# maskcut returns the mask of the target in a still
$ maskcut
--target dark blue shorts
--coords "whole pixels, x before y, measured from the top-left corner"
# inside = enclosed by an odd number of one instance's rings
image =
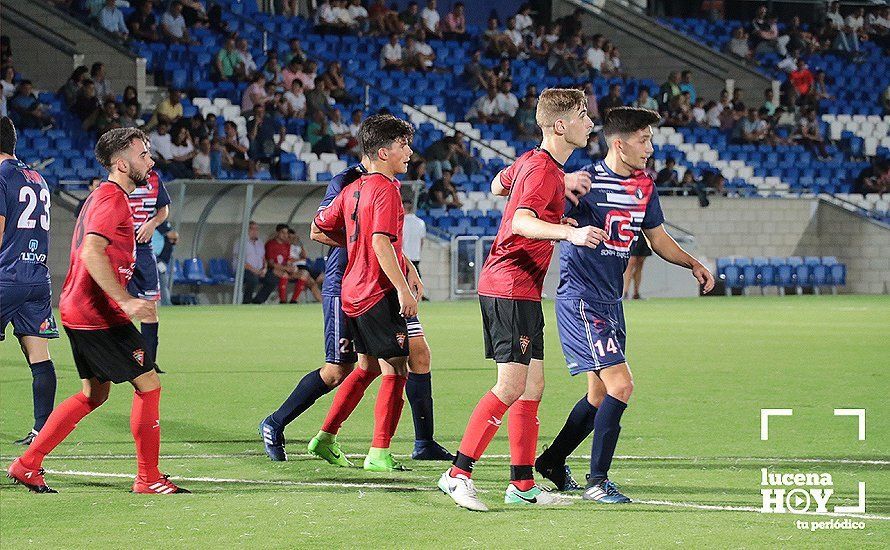
[[[4,339],[4,334],[7,324],[12,323],[15,337],[32,336],[44,338],[58,338],[59,334],[52,310],[52,298],[51,287],[48,283],[44,285],[22,286],[0,285],[0,340]]]
[[[127,289],[130,295],[139,298],[152,301],[156,301],[160,300],[160,284],[156,258],[150,246],[145,246],[137,245],[136,250],[136,261],[133,275],[128,284]]]
[[[322,300],[324,323],[325,349],[325,362],[338,365],[353,364],[357,362],[357,357],[353,336],[345,315],[342,310],[340,297],[323,295]],[[409,338],[424,337],[423,327],[417,317],[411,317],[406,319]]]
[[[556,316],[559,335],[567,366],[571,375],[598,370],[626,362],[626,330],[622,303],[608,304],[587,301],[571,298],[557,298],[556,303]]]

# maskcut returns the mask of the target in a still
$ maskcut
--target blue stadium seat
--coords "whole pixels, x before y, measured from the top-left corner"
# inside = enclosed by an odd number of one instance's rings
[[[213,258],[209,260],[209,267],[210,269],[209,276],[216,284],[233,284],[235,281],[235,276],[230,263],[226,258]]]
[[[183,268],[186,280],[190,283],[198,284],[211,285],[215,283],[214,280],[207,276],[205,271],[203,261],[199,258],[195,257],[184,261]]]

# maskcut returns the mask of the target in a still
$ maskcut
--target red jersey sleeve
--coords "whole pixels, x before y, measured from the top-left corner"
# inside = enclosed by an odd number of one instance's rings
[[[523,184],[517,204],[517,209],[522,208],[532,210],[539,218],[553,199],[554,195],[560,193],[559,187],[561,182],[553,173],[542,166],[531,168],[525,175],[523,179]]]
[[[512,188],[518,168],[517,167],[519,163],[519,158],[517,161],[513,163],[499,172],[499,180],[501,185],[508,191]]]
[[[323,231],[332,231],[345,229],[345,219],[343,211],[343,197],[347,194],[344,192],[340,192],[329,205],[318,210],[314,222],[317,227]]]
[[[385,185],[380,185],[373,198],[373,215],[370,230],[372,235],[379,233],[388,235],[391,240],[396,240],[399,236],[399,219],[400,209],[402,206],[401,195],[398,189],[394,186],[387,184]]]
[[[123,194],[115,190],[111,190],[97,195],[91,204],[84,223],[84,234],[95,234],[103,237],[111,243],[117,232],[117,228],[131,217],[132,213],[128,202]]]

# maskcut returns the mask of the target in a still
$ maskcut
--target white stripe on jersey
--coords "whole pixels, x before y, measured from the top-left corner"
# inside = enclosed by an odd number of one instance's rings
[[[624,193],[621,194],[617,193],[606,193],[606,199],[612,203],[618,203],[622,204],[633,205],[637,204],[637,200],[635,196]]]

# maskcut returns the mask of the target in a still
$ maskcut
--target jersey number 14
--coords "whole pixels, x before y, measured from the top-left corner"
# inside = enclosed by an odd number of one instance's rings
[[[19,199],[20,203],[26,204],[17,222],[17,228],[24,229],[34,229],[38,221],[32,218],[37,207],[38,200],[38,196],[34,189],[27,186],[20,187]],[[50,228],[50,198],[49,191],[42,187],[39,192],[39,200],[43,205],[43,212],[39,217],[40,227],[47,232]]]

